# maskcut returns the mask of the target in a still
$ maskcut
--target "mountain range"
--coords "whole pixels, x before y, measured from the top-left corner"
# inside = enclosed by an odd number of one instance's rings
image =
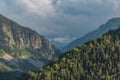
[[[104,34],[99,38],[86,42],[83,46],[79,46],[75,48],[70,51],[63,54],[58,58],[55,58],[50,62],[43,67],[37,72],[29,72],[21,76],[20,80],[120,80],[120,28],[115,30],[110,30]]]
[[[62,52],[65,52],[71,50],[71,49],[76,47],[80,45],[82,45],[86,42],[90,40],[93,40],[101,36],[106,32],[111,29],[112,31],[112,29],[116,29],[120,27],[120,18],[119,17],[117,18],[113,18],[109,20],[104,24],[102,25],[96,30],[90,32],[84,36],[75,40],[71,42],[62,49]]]
[[[61,54],[60,50],[50,43],[50,41],[43,36],[39,34],[35,31],[29,28],[22,26],[19,24],[1,15],[0,16],[0,79],[3,80],[94,80],[92,79],[98,80],[96,79],[105,80],[111,80],[111,79],[115,80],[119,80],[120,78],[120,48],[120,18],[113,18],[109,20],[109,21],[102,25],[96,30],[95,30],[76,40],[71,43],[62,50],[63,54]]]

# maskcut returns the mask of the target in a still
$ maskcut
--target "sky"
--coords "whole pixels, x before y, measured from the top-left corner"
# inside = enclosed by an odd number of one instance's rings
[[[62,44],[66,44],[75,39],[78,37],[80,37],[93,30],[97,29],[100,25],[105,23],[105,22],[111,18],[116,17],[120,17],[120,0],[0,0],[0,14],[1,14],[17,22],[22,25],[29,27],[35,30],[39,33],[49,38],[49,40],[53,40]],[[49,37],[51,36],[52,38]]]

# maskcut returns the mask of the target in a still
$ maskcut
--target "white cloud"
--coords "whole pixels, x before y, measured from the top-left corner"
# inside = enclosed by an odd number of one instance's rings
[[[54,38],[54,41],[60,43],[65,43],[66,44],[72,41],[73,40],[77,39],[74,37],[73,38],[69,37],[65,36],[67,37],[60,37]]]
[[[68,39],[66,38],[55,38],[54,40],[55,42],[64,43],[68,41]]]
[[[52,17],[54,14],[54,10],[51,4],[50,0],[43,0],[45,1],[41,0],[21,0],[21,1],[27,8],[30,12],[37,14],[41,16],[47,16],[51,15]],[[49,14],[50,15],[48,15],[48,14]]]

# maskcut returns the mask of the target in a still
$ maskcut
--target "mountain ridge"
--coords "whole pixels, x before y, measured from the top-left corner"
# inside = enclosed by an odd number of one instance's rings
[[[90,40],[96,39],[97,38],[101,36],[103,35],[101,34],[103,34],[109,30],[112,29],[116,29],[120,27],[120,17],[115,17],[117,18],[112,18],[106,22],[106,23],[101,25],[99,28],[88,33],[82,37],[75,40],[71,42],[62,49],[61,51],[64,52],[68,51],[75,47],[79,45],[82,45],[86,42]]]

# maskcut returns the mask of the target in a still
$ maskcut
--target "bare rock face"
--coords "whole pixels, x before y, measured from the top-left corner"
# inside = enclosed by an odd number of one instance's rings
[[[40,65],[39,61],[44,60],[49,60],[53,57],[52,56],[57,54],[58,52],[59,54],[59,50],[46,39],[41,35],[39,35],[36,31],[32,30],[29,28],[24,27],[11,20],[10,20],[5,17],[1,15],[0,16],[0,49],[1,49],[6,53],[1,56],[3,56],[7,54],[13,58],[13,61],[11,62],[17,63],[15,64],[22,62],[22,63],[24,62],[24,66],[25,64],[26,63],[23,61],[18,61],[20,60],[22,60],[20,59],[25,60],[28,65],[28,63],[31,64],[32,66],[36,66],[36,65],[33,65],[34,64],[36,59],[37,63],[37,65],[38,65]],[[19,67],[21,67],[22,68],[20,64]],[[31,60],[32,58],[34,60]],[[4,62],[3,62],[4,64],[6,63]],[[1,52],[0,54],[2,54]],[[1,61],[3,61],[2,59]],[[32,61],[31,63],[30,61],[31,61]],[[34,63],[32,63],[32,62],[34,62]],[[9,67],[11,67],[10,65]],[[39,66],[37,66],[38,68]],[[15,60],[17,61],[14,61]],[[43,66],[43,63],[42,64]]]

